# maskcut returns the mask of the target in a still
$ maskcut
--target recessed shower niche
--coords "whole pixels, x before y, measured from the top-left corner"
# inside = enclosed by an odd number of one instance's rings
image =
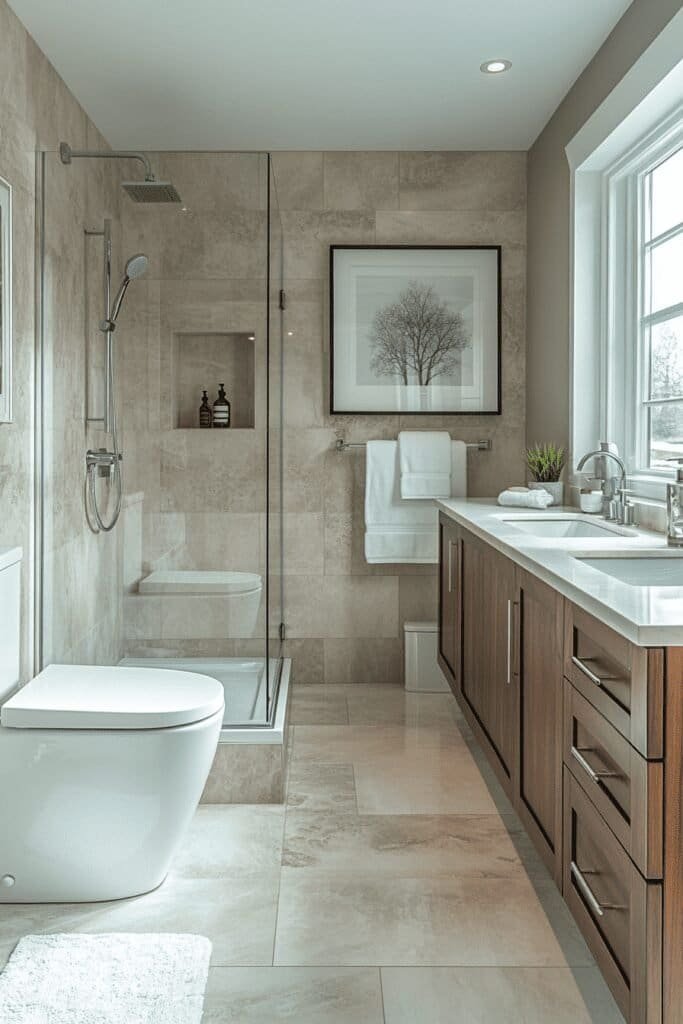
[[[255,428],[255,360],[254,356],[255,336],[253,332],[212,333],[174,333],[172,360],[173,425],[178,428],[200,428],[199,413],[203,390],[207,391],[209,404],[212,409],[222,383],[231,408],[230,428]]]

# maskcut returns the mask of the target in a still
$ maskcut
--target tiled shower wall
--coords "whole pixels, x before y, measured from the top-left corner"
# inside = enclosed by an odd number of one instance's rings
[[[83,229],[100,226],[105,215],[119,221],[120,167],[115,174],[107,163],[82,161],[68,168],[61,165],[55,151],[61,138],[77,147],[106,148],[106,144],[39,48],[4,1],[0,0],[0,174],[13,186],[13,423],[0,425],[0,546],[19,545],[23,548],[22,676],[25,680],[33,672],[33,606],[34,420],[36,253],[36,149],[49,149],[46,233],[46,366],[45,499],[48,522],[45,551],[47,660],[111,663],[121,650],[120,609],[120,538],[116,535],[95,537],[87,528],[83,514],[82,490],[85,449],[103,443],[100,431],[85,426],[86,356],[86,274],[89,270],[101,276],[101,249],[85,249]],[[102,311],[93,311],[95,329]]]
[[[142,494],[142,542],[127,563],[124,574],[126,651],[136,656],[228,655],[263,656],[265,601],[254,630],[230,629],[229,602],[222,598],[141,596],[136,592],[140,577],[155,569],[230,569],[265,574],[266,460],[266,307],[268,164],[263,154],[197,153],[154,153],[150,155],[158,177],[174,182],[182,198],[182,205],[127,206],[123,214],[124,251],[147,253],[150,271],[129,290],[125,331],[120,332],[121,364],[124,380],[122,412],[127,491]],[[255,426],[206,431],[178,425],[178,393],[182,388],[182,406],[198,413],[202,387],[208,390],[210,403],[216,398],[218,382],[223,382],[236,410],[247,408]],[[229,334],[233,345],[250,347],[249,360],[236,359],[225,338]],[[185,373],[179,357],[182,345],[193,362],[192,373]],[[221,347],[225,348],[225,370],[219,368]],[[248,364],[250,369],[241,376],[235,369]]]
[[[401,427],[440,427],[467,441],[491,438],[494,451],[469,454],[469,494],[490,495],[523,479],[524,410],[526,158],[524,153],[307,153],[275,153],[274,168],[283,226],[287,305],[285,320],[284,542],[287,644],[296,680],[314,682],[396,681],[401,678],[402,622],[436,617],[435,567],[367,566],[363,556],[364,455],[357,451],[338,454],[332,449],[337,435],[353,441],[396,436]],[[125,436],[135,443],[127,467],[129,489],[144,491],[144,532],[138,574],[158,567],[229,568],[263,572],[265,535],[264,442],[264,257],[265,179],[262,158],[248,154],[153,154],[154,164],[178,186],[188,211],[126,207],[124,214],[125,249],[150,252],[151,272],[131,298],[135,312],[121,349],[126,367]],[[330,243],[502,244],[503,415],[465,417],[329,416],[328,247]],[[180,332],[202,334],[229,330],[256,332],[256,429],[224,433],[176,429],[171,421],[174,337]],[[260,637],[225,638],[225,622],[200,600],[185,603],[182,617],[171,615],[162,600],[135,596],[135,571],[128,578],[127,644],[130,654],[262,654]]]

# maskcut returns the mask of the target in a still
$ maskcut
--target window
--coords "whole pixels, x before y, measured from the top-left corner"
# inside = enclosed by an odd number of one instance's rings
[[[645,497],[663,498],[665,481],[674,474],[674,460],[683,459],[683,110],[678,110],[602,172],[603,250],[603,291],[601,303],[600,437],[615,441],[626,463],[632,489]]]
[[[655,471],[670,468],[671,459],[683,458],[683,147],[679,147],[639,178],[640,235],[638,247],[638,273],[640,300],[637,335],[639,374],[641,385],[640,400],[636,413],[636,469]]]

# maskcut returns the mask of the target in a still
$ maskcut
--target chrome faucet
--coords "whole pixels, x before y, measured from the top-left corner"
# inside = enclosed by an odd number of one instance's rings
[[[607,481],[603,479],[602,488],[604,498],[603,513],[605,518],[623,524],[633,524],[633,507],[627,498],[626,477],[626,467],[621,458],[609,450],[607,443],[601,442],[600,449],[587,453],[582,457],[577,465],[577,472],[581,471],[586,463],[592,458],[611,458],[618,466],[620,470],[620,484],[617,490],[620,497],[616,498],[608,496],[605,491],[605,485]]]

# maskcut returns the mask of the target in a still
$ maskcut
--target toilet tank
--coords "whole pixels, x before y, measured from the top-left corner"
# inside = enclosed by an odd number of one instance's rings
[[[19,680],[20,666],[20,613],[21,567],[22,552],[20,548],[0,548],[0,705],[14,690]]]

